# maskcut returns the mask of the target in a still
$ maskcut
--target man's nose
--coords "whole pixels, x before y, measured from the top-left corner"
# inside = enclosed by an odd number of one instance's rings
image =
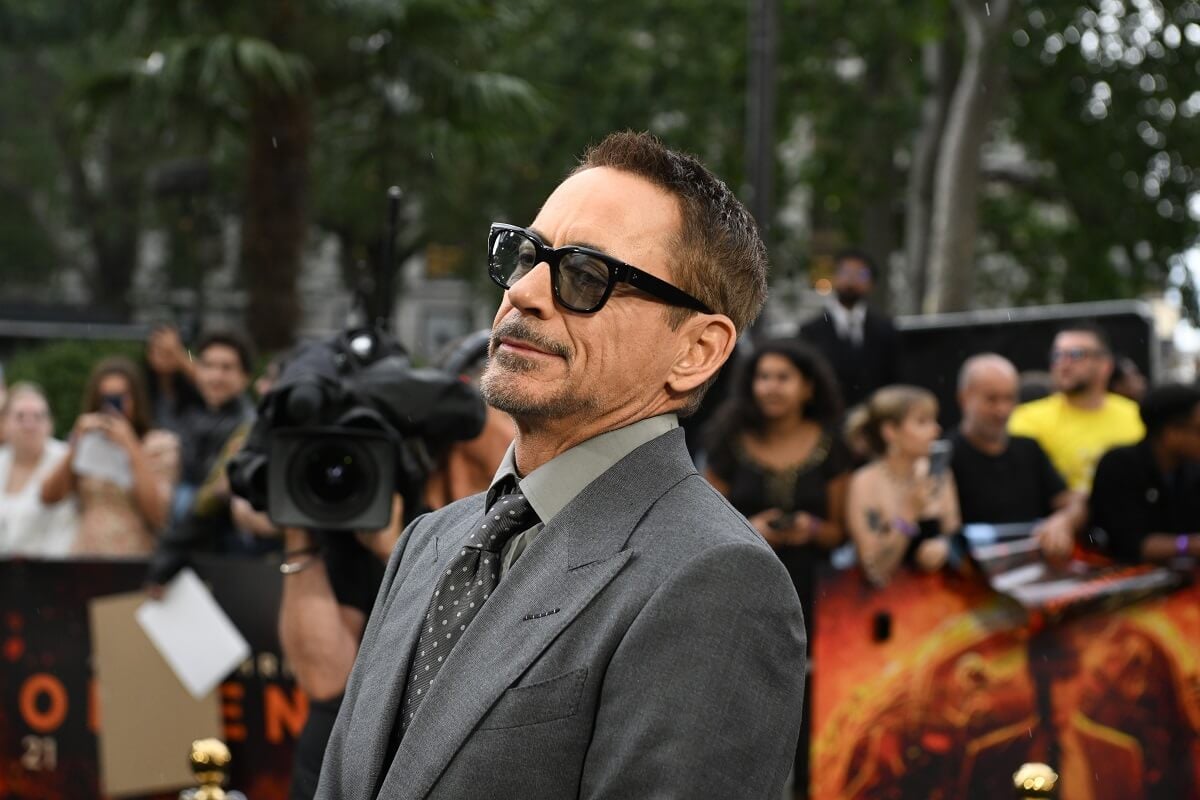
[[[523,312],[541,318],[549,316],[554,304],[550,266],[545,262],[540,262],[507,290],[507,295],[511,304]]]

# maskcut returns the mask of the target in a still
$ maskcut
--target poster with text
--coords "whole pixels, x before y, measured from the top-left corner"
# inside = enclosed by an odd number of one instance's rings
[[[87,603],[93,598],[139,590],[146,573],[145,563],[134,561],[0,561],[0,800],[67,800],[100,797],[96,738],[104,717],[93,679]],[[231,786],[254,800],[283,800],[287,795],[293,744],[306,718],[308,705],[281,659],[276,630],[280,587],[277,567],[260,561],[211,559],[198,562],[195,569],[251,646],[252,655],[218,688],[224,737],[233,755]],[[174,799],[177,792],[157,796]]]

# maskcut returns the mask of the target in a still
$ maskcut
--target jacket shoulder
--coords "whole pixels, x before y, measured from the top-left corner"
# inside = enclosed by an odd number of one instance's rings
[[[804,323],[799,327],[797,335],[802,338],[807,336],[820,335],[833,326],[826,311],[822,311]]]
[[[1103,465],[1106,470],[1112,468],[1115,464],[1124,467],[1132,467],[1143,460],[1142,449],[1138,444],[1129,444],[1110,448],[1101,456],[1097,464],[1097,473]]]
[[[676,484],[660,497],[648,511],[640,527],[646,531],[642,538],[655,540],[672,545],[685,538],[683,545],[693,552],[723,545],[738,544],[770,552],[769,546],[743,515],[732,506],[727,499],[695,472]]]
[[[1053,413],[1059,408],[1060,404],[1059,398],[1052,394],[1041,398],[1020,404],[1013,410],[1013,417],[1020,417],[1041,418]]]
[[[869,307],[868,307],[864,319],[864,325],[868,326],[879,332],[891,334],[895,334],[897,331],[893,317]]]
[[[1009,431],[1014,434],[1024,435],[1035,438],[1045,430],[1047,426],[1052,425],[1060,407],[1060,399],[1053,395],[1020,404],[1013,411],[1010,417],[1008,425]]]
[[[457,500],[441,508],[430,512],[422,517],[419,529],[421,536],[439,535],[451,530],[458,528],[471,519],[479,517],[483,514],[485,501],[485,493],[481,493]]]

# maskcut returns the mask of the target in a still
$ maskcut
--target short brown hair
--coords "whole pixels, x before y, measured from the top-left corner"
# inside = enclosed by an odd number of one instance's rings
[[[213,346],[223,346],[234,350],[238,358],[242,371],[248,376],[253,374],[255,355],[253,348],[248,339],[239,332],[232,330],[214,330],[203,333],[195,348],[196,357],[202,357],[204,351]]]
[[[693,156],[668,149],[654,135],[644,132],[625,131],[611,134],[587,150],[575,172],[597,167],[607,167],[637,175],[678,198],[682,221],[678,242],[679,257],[672,270],[672,282],[699,299],[716,312],[729,316],[740,334],[757,317],[766,299],[768,262],[766,250],[752,216],[726,185]],[[693,312],[687,309],[670,307],[667,319],[672,328],[678,328]]]
[[[672,282],[715,311],[730,318],[740,335],[758,316],[767,298],[768,255],[753,217],[724,182],[719,179],[694,156],[669,149],[653,134],[626,130],[608,135],[599,143],[589,148],[572,174],[596,167],[617,169],[645,179],[678,199],[682,223],[675,242],[680,256],[672,267]],[[717,374],[691,392],[677,413],[685,417],[698,410],[705,394],[717,378]],[[696,312],[673,306],[666,310],[666,321],[674,331]]]

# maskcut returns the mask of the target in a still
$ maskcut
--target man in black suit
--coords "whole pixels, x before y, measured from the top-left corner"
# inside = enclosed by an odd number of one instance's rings
[[[821,315],[801,327],[798,336],[822,352],[833,368],[842,390],[847,408],[865,401],[877,388],[899,382],[899,338],[890,318],[867,307],[866,299],[874,285],[875,266],[868,254],[855,250],[845,250],[834,256],[834,297]]]

